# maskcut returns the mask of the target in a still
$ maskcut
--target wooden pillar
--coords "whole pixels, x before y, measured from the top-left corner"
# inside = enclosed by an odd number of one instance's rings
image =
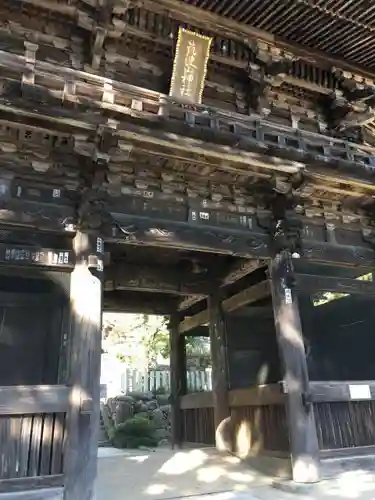
[[[209,324],[209,331],[211,348],[212,366],[212,387],[214,406],[215,439],[217,448],[222,451],[231,451],[232,445],[232,438],[230,432],[230,412],[228,392],[229,387],[228,382],[228,370],[225,319],[219,289],[213,291],[208,298]]]
[[[102,302],[103,241],[99,238],[94,237],[82,232],[78,232],[74,240],[74,247],[76,259],[76,265],[71,277],[70,295],[71,311],[71,327],[69,343],[68,380],[71,387],[70,407],[67,420],[67,435],[64,471],[66,476],[64,500],[92,500],[94,496],[97,462],[97,454],[100,412],[100,372],[101,350]]]
[[[179,317],[177,313],[173,315],[171,315],[169,327],[170,341],[170,378],[171,382],[172,424],[172,447],[181,447],[184,439],[183,430],[184,429],[182,412],[180,406],[180,397],[186,394],[187,390],[186,357],[185,336],[179,333]]]
[[[319,449],[312,405],[308,402],[309,386],[309,381],[298,305],[296,296],[293,287],[294,274],[291,254],[286,249],[277,254],[270,264],[271,287],[276,331],[280,355],[284,372],[284,385],[286,393],[286,404],[292,464],[293,480],[299,483],[312,483],[319,480]]]

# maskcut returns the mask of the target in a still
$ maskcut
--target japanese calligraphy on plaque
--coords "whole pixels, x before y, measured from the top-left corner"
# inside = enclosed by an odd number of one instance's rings
[[[72,268],[74,265],[73,255],[71,250],[34,249],[34,248],[17,245],[12,245],[2,244],[0,247],[0,262],[1,264],[5,263],[17,265],[25,265],[53,267],[63,267]]]
[[[203,93],[212,38],[201,35],[190,31],[180,27],[178,37],[174,61],[172,79],[171,78],[170,96],[187,100],[194,103],[201,103]]]

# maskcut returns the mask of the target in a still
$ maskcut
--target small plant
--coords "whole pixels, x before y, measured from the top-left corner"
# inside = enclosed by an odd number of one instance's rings
[[[118,448],[138,448],[142,446],[150,447],[157,446],[158,442],[155,433],[156,429],[152,422],[146,418],[134,416],[136,417],[130,419],[125,422],[120,424],[110,432],[110,439],[113,445]]]

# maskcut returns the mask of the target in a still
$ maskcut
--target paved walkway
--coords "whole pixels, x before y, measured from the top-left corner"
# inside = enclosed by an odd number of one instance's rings
[[[256,472],[234,457],[218,454],[215,450],[202,448],[175,452],[168,449],[160,449],[153,451],[122,451],[110,449],[100,449],[97,495],[97,500],[164,500],[187,497],[191,500],[239,500],[342,500],[350,499],[359,500],[375,500],[375,474],[365,471],[343,473],[338,480],[325,481],[311,489],[294,493],[287,493],[272,487],[271,480]]]

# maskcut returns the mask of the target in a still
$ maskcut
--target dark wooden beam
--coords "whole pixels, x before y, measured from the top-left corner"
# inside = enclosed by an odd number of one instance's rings
[[[246,216],[247,222],[242,228],[241,217],[238,213],[238,224],[234,225],[235,215],[233,221],[233,226],[224,224],[226,213],[217,214],[210,220],[211,211],[207,210],[208,220],[193,220],[191,214],[195,210],[189,209],[188,221],[185,216],[179,221],[169,221],[160,215],[154,218],[151,213],[152,201],[149,201],[147,210],[142,213],[142,204],[137,205],[139,209],[139,215],[128,215],[117,212],[112,212],[116,225],[106,237],[107,241],[136,245],[144,245],[195,250],[240,256],[251,259],[266,259],[271,258],[270,239],[267,227],[260,226],[256,216]],[[375,252],[371,245],[363,237],[363,230],[359,225],[357,229],[353,228],[347,229],[343,226],[339,231],[342,237],[334,242],[328,242],[328,237],[322,229],[312,236],[306,231],[302,231],[301,244],[301,261],[311,261],[322,263],[367,268],[375,265]],[[303,228],[308,226],[301,217],[300,221]]]
[[[64,464],[65,468],[65,500],[89,499],[94,497],[94,487],[96,475],[97,449],[100,414],[100,370],[101,348],[102,306],[102,271],[99,261],[104,252],[102,240],[82,232],[78,232],[74,240],[74,249],[76,257],[76,265],[71,277],[70,295],[71,309],[71,325],[69,343],[70,358],[68,364],[68,383],[71,387],[70,409],[67,418],[67,427],[68,431]],[[91,411],[87,412],[87,403],[90,399],[91,403]]]
[[[178,302],[177,297],[169,296],[166,294],[162,294],[128,291],[117,291],[115,292],[105,292],[103,298],[103,310],[106,312],[132,313],[162,315],[167,315],[176,311]]]
[[[258,259],[241,259],[240,261],[232,264],[222,280],[221,285],[223,287],[230,285],[238,281],[248,275],[252,273],[256,270],[266,265],[266,261]]]
[[[172,447],[181,447],[183,440],[183,422],[181,409],[180,405],[181,397],[185,395],[187,391],[186,357],[185,338],[179,334],[178,329],[179,321],[179,317],[175,312],[170,318],[169,330],[170,346],[170,368],[171,390],[172,416]]]
[[[248,275],[252,273],[256,269],[265,265],[265,261],[257,259],[241,259],[238,261],[236,261],[230,265],[228,270],[226,270],[224,274],[220,280],[220,286],[225,287],[230,285],[238,281]],[[183,311],[200,302],[206,299],[204,295],[186,297],[180,302],[178,307],[179,311]]]
[[[224,300],[222,304],[223,310],[226,312],[232,312],[246,305],[253,303],[270,296],[270,287],[268,281],[264,281],[239,292]],[[179,330],[180,334],[185,334],[192,329],[205,324],[209,323],[209,312],[207,308],[193,316],[187,317],[180,323]]]
[[[169,266],[169,268],[152,265],[141,265],[122,263],[113,265],[105,270],[105,274],[104,291],[124,290],[132,290],[179,295],[207,295],[209,290],[209,277],[206,273],[195,275],[191,273],[179,272]]]
[[[228,366],[225,319],[220,288],[215,288],[211,293],[208,298],[209,329],[212,365],[212,389],[214,408],[215,438],[216,447],[222,451],[231,451],[231,437],[227,435],[228,425],[228,421],[230,417],[229,397]]]
[[[309,386],[308,372],[298,305],[295,292],[292,288],[294,277],[292,259],[288,250],[283,250],[272,259],[270,266],[271,288],[277,340],[279,345],[279,350],[284,372],[283,376],[286,395],[286,404],[290,446],[291,452],[293,481],[300,483],[313,483],[319,480],[319,447],[312,404],[308,402]]]
[[[375,282],[336,276],[329,276],[300,274],[296,274],[296,288],[300,291],[306,292],[317,291],[337,292],[347,294],[375,295]]]
[[[309,393],[310,398],[313,403],[328,402],[338,402],[361,401],[375,401],[375,380],[368,381],[364,381],[342,381],[310,382]]]
[[[60,249],[44,248],[36,246],[18,244],[16,243],[0,243],[0,265],[15,266],[19,266],[32,268],[61,269],[68,271],[73,270],[75,257],[72,250],[66,249]]]

